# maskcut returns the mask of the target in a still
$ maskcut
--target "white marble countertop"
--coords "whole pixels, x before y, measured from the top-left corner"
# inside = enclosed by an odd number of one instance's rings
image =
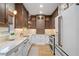
[[[28,37],[21,37],[17,38],[15,40],[11,41],[5,41],[1,43],[0,44],[0,55],[5,55],[6,54],[19,45],[26,40],[28,40]]]

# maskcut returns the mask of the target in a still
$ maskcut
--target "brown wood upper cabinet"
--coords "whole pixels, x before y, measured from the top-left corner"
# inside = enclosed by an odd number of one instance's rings
[[[37,26],[37,21],[36,23],[37,18],[36,20],[37,15],[32,15],[30,20],[28,20],[28,28],[33,29],[35,29],[41,25]],[[51,15],[44,15],[45,17],[44,24],[45,25],[41,27],[44,27],[44,29],[52,29],[52,22]],[[39,22],[41,22],[40,20]]]
[[[51,21],[50,16],[45,16],[45,29],[52,29],[52,19]]]
[[[55,17],[59,16],[58,15],[58,6],[54,12],[53,12],[51,16],[52,24],[52,28],[55,29]]]
[[[20,28],[27,27],[28,14],[28,12],[22,3],[16,3],[15,6],[16,11],[17,9],[17,13],[15,23],[15,28]]]
[[[4,3],[0,3],[0,27],[7,26],[6,13],[6,4]]]
[[[30,20],[28,20],[28,28],[31,29],[35,29],[36,27],[36,16],[30,16]]]

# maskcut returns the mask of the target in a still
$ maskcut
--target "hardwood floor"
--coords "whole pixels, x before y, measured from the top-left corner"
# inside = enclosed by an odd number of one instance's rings
[[[48,44],[44,45],[32,45],[32,46],[29,52],[28,56],[54,56],[53,53],[53,52]]]

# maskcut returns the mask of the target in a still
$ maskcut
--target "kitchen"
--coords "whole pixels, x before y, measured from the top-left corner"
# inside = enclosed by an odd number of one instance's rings
[[[73,43],[69,44],[70,41],[68,42],[67,39],[72,39],[74,40],[72,41],[77,41],[73,39],[77,39],[75,31],[78,29],[75,29],[77,24],[79,23],[76,22],[77,21],[77,17],[74,17],[75,10],[76,12],[79,6],[77,5],[79,4],[71,3],[0,3],[0,56],[60,56],[67,55],[65,56],[74,55],[79,55],[77,52],[79,51],[75,51],[76,47],[75,48],[76,43],[75,45],[76,42],[73,42]],[[72,16],[70,16],[71,15],[73,15],[73,20],[72,23],[71,23],[71,19],[69,23],[68,22],[70,20],[68,18],[70,18],[72,19]],[[69,16],[67,16],[68,14],[67,13],[67,9],[70,13]],[[69,27],[68,26],[70,23],[72,24]],[[67,45],[67,41],[69,45],[69,46]],[[62,40],[62,39],[66,39],[67,40]],[[60,50],[60,53],[57,51]],[[77,12],[75,15],[78,14]],[[67,21],[68,20],[66,20],[67,18],[69,20]],[[72,45],[73,44],[73,47],[71,47]],[[73,38],[70,37],[74,36],[73,37]],[[54,45],[57,44],[56,46]],[[65,14],[67,14],[67,15],[65,15]],[[76,19],[76,21],[75,20],[74,19]],[[73,31],[73,35],[72,33]],[[69,33],[69,37],[68,35]],[[74,30],[71,30],[72,29]],[[72,32],[69,32],[70,31]],[[71,35],[73,36],[70,36]],[[53,41],[50,41],[51,40]]]
[[[17,3],[16,4],[10,3],[12,4],[7,3],[5,4],[1,3],[0,7],[1,5],[0,11],[1,9],[1,13],[0,13],[2,18],[1,18],[2,20],[0,22],[1,22],[0,25],[0,30],[1,28],[0,34],[1,50],[0,48],[1,52],[0,55],[16,55],[14,56],[19,55],[27,55],[30,48],[32,44],[36,43],[34,42],[41,44],[45,42],[46,43],[48,43],[48,41],[44,40],[40,39],[42,40],[37,40],[33,39],[35,40],[30,40],[29,37],[36,34],[36,33],[39,34],[43,34],[45,33],[49,35],[53,35],[54,33],[53,34],[54,30],[54,24],[52,27],[52,20],[50,21],[49,22],[50,18],[54,17],[51,15],[46,15],[44,18],[46,17],[46,20],[45,21],[36,21],[36,18],[40,18],[38,17],[42,15],[34,16],[36,15],[31,16],[33,15],[29,15],[29,13],[24,5],[25,5],[27,4]],[[41,28],[40,28],[39,24],[41,24],[41,22],[43,22],[41,26],[43,27]],[[41,29],[40,30],[37,31],[37,29]],[[49,4],[49,6],[51,5],[53,4]],[[15,50],[16,52],[16,53],[14,52]],[[40,5],[39,3],[38,5]],[[57,13],[56,11],[55,13]],[[45,27],[45,31],[44,29]],[[47,32],[48,31],[50,32]]]

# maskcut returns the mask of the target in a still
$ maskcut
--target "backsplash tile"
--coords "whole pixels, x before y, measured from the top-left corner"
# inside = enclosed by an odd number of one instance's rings
[[[45,29],[45,34],[48,35],[55,35],[55,29]]]

